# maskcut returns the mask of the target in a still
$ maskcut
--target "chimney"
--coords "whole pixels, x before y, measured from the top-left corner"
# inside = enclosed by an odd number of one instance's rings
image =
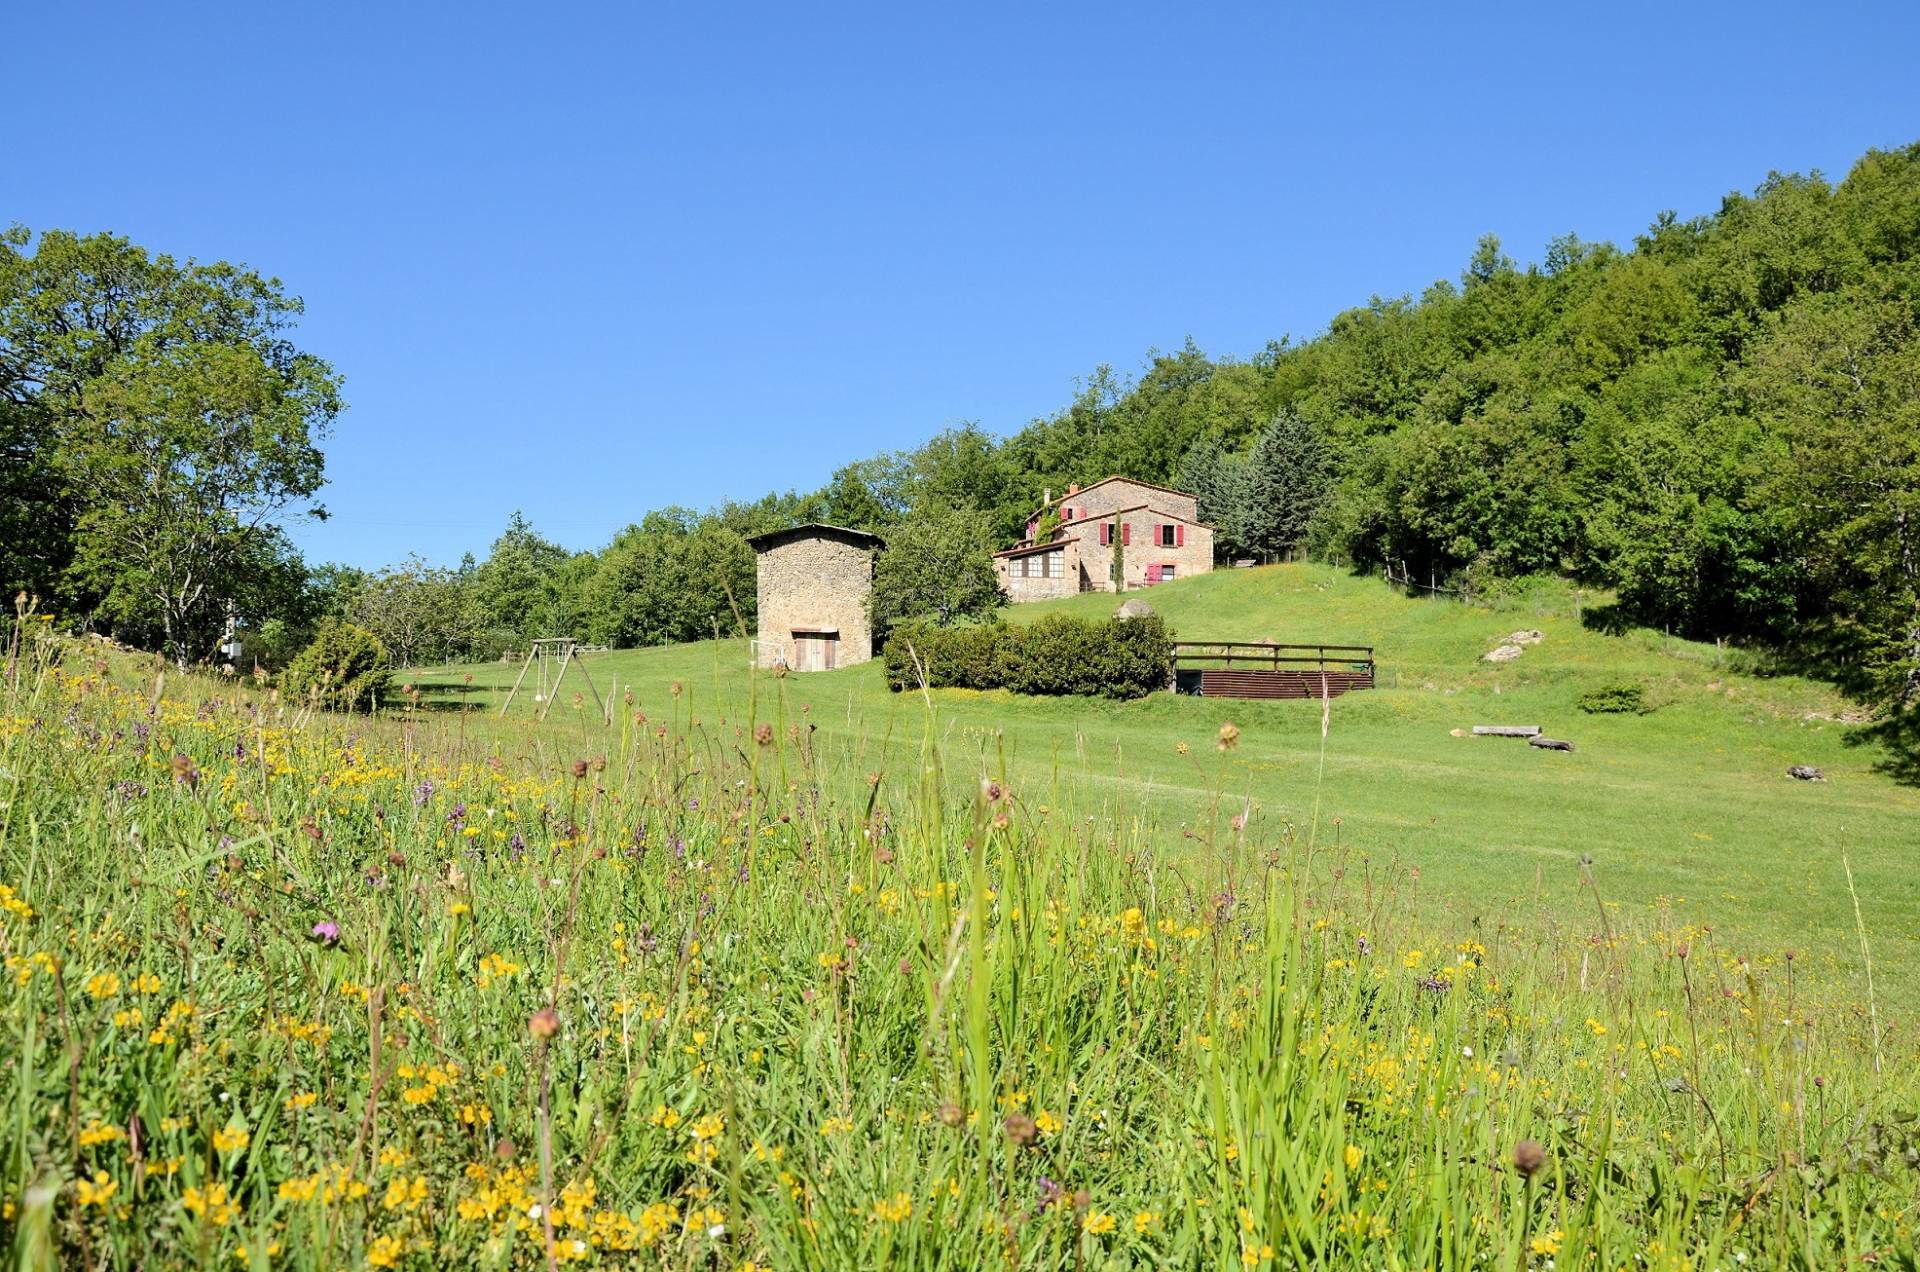
[[[1043,491],[1043,507],[1052,504],[1051,489],[1046,487]]]
[[[1070,484],[1067,494],[1069,496],[1076,495],[1080,489],[1078,482]]]

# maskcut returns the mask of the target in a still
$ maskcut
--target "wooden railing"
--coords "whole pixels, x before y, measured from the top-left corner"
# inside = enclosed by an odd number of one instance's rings
[[[1215,642],[1175,641],[1172,645],[1176,666],[1230,667],[1240,669],[1359,671],[1373,672],[1373,647],[1359,646],[1230,641]]]
[[[1175,641],[1173,645],[1177,685],[1182,691],[1221,697],[1252,698],[1320,698],[1373,687],[1375,667],[1372,647],[1360,646],[1231,641],[1227,642]]]

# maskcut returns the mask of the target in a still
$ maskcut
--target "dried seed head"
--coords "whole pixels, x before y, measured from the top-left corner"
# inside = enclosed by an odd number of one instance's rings
[[[1237,744],[1240,734],[1240,730],[1235,724],[1228,722],[1221,726],[1218,735],[1218,749],[1223,752],[1233,749]]]
[[[950,1128],[957,1128],[965,1122],[965,1112],[959,1104],[952,1102],[947,1102],[940,1105],[938,1112],[938,1117],[942,1124]]]
[[[584,779],[588,772],[590,766],[586,760],[582,759],[574,761],[571,767],[572,776],[577,780]]]
[[[551,1006],[535,1012],[528,1020],[528,1031],[536,1038],[545,1040],[552,1037],[560,1029],[560,1019],[557,1012]]]
[[[516,1154],[517,1150],[514,1144],[510,1139],[502,1138],[494,1143],[493,1150],[494,1156],[502,1161],[510,1161]]]
[[[1017,1113],[1008,1116],[1004,1122],[1004,1130],[1011,1143],[1017,1147],[1025,1147],[1034,1143],[1037,1137],[1037,1126],[1032,1118]]]
[[[761,746],[770,745],[773,740],[774,732],[771,724],[763,723],[756,727],[754,735],[757,744]]]
[[[1530,1179],[1545,1166],[1546,1156],[1543,1146],[1535,1140],[1527,1139],[1518,1142],[1514,1148],[1513,1159],[1515,1168],[1522,1177]]]

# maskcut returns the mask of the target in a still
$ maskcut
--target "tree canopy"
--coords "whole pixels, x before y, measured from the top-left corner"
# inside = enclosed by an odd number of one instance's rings
[[[0,557],[8,583],[66,597],[120,631],[153,638],[181,663],[209,652],[227,613],[267,610],[296,566],[280,527],[289,516],[325,514],[312,500],[324,480],[320,442],[341,409],[338,379],[325,362],[296,348],[286,336],[302,307],[277,281],[226,263],[177,262],[113,236],[46,232],[35,243],[17,227],[0,239],[0,439],[7,449],[3,481],[21,519],[41,523]]]

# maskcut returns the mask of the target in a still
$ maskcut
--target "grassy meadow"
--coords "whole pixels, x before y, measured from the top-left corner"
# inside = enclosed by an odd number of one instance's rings
[[[1605,635],[1581,621],[1595,599],[1550,586],[1485,607],[1407,597],[1375,580],[1312,564],[1210,573],[1143,593],[1183,638],[1373,644],[1380,689],[1337,699],[1323,756],[1320,704],[1210,701],[1165,695],[1129,704],[949,690],[930,695],[949,769],[963,775],[1001,762],[1021,789],[1109,816],[1152,818],[1173,846],[1238,812],[1251,816],[1250,833],[1283,834],[1319,807],[1322,833],[1412,894],[1418,909],[1469,924],[1521,912],[1551,921],[1588,905],[1579,862],[1590,857],[1610,904],[1663,925],[1715,925],[1762,961],[1793,949],[1825,984],[1864,1000],[1866,985],[1844,856],[1862,897],[1882,994],[1920,1002],[1920,792],[1878,774],[1872,748],[1847,745],[1849,705],[1828,686],[1794,676],[1757,676],[1751,658],[1643,631]],[[921,746],[927,701],[888,692],[877,664],[754,683],[744,640],[588,655],[585,663],[600,691],[658,713],[676,684],[709,721],[744,719],[752,709],[801,713],[846,764],[861,771],[898,763]],[[423,706],[468,707],[474,731],[488,732],[519,662],[413,673]],[[592,745],[597,711],[578,673],[571,673],[538,736]],[[1644,685],[1654,710],[1644,715],[1585,715],[1574,704],[1581,691],[1626,679]],[[1574,754],[1544,753],[1512,740],[1452,736],[1481,723],[1532,723],[1578,744]],[[1182,753],[1230,721],[1242,732],[1224,775]],[[1009,609],[1013,622],[1063,610],[1090,617],[1111,613],[1113,597],[1094,595]],[[1501,636],[1525,627],[1546,637],[1510,665],[1480,662]],[[1804,784],[1786,776],[1793,763],[1822,767],[1830,781]],[[528,734],[512,726],[499,731],[501,745],[524,749]],[[511,714],[531,716],[534,695],[524,686]]]
[[[602,693],[617,679],[611,723],[564,689],[547,724],[487,713],[517,668],[450,669],[418,678],[414,706],[377,719],[312,714],[253,684],[163,676],[147,661],[49,639],[30,642],[0,691],[0,1051],[0,1249],[28,1268],[1367,1268],[1714,1268],[1914,1263],[1920,1078],[1910,1020],[1913,889],[1900,873],[1917,802],[1844,742],[1838,704],[1816,684],[1745,676],[1701,649],[1585,632],[1560,595],[1475,611],[1305,566],[1178,583],[1150,596],[1186,635],[1374,642],[1385,688],[1319,704],[1022,702],[958,693],[888,695],[875,665],[804,677],[750,677],[741,641],[593,657]],[[1661,706],[1646,717],[1580,717],[1573,696],[1622,674],[1643,678]],[[1580,743],[1568,756],[1449,733],[1491,719],[1541,724]],[[1477,664],[1492,637],[1525,625],[1548,634],[1515,665]],[[1789,762],[1821,764],[1833,781],[1788,783]]]

